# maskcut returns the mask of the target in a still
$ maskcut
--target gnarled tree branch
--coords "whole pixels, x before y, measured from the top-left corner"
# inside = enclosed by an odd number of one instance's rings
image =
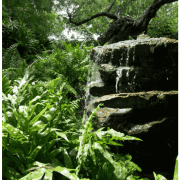
[[[141,17],[134,19],[128,16],[123,17],[118,16],[115,12],[115,14],[110,14],[108,13],[112,7],[116,0],[114,0],[111,5],[107,10],[106,12],[102,12],[92,16],[89,18],[80,22],[76,22],[72,21],[72,15],[68,12],[67,8],[67,13],[69,17],[69,21],[77,26],[78,26],[87,22],[93,19],[101,16],[105,16],[114,20],[109,26],[107,30],[98,38],[99,44],[103,45],[107,42],[110,44],[125,40],[128,40],[130,34],[132,37],[140,34],[144,31],[146,31],[148,25],[151,19],[156,16],[156,13],[161,6],[165,4],[174,2],[177,0],[154,0],[150,6],[146,8]],[[122,14],[125,9],[130,2],[135,0],[130,0],[121,11],[120,14]],[[117,10],[118,12],[119,10],[119,5]]]
[[[103,12],[96,14],[92,16],[90,17],[92,18],[88,18],[80,22],[76,22],[72,21],[71,16],[72,16],[67,10],[67,15],[68,13],[70,23],[72,23],[76,25],[77,26],[81,25],[87,22],[92,20],[93,19],[101,16],[105,16],[112,19],[117,20],[118,17],[116,15],[107,13],[108,12]]]
[[[104,45],[107,41],[109,44],[114,43],[121,41],[127,40],[129,39],[129,35],[133,37],[134,36],[135,37],[145,31],[146,31],[148,25],[151,19],[156,16],[156,13],[161,6],[167,3],[175,2],[177,0],[154,0],[150,6],[146,8],[142,16],[136,19],[132,19],[131,17],[124,16],[126,17],[122,17],[114,21],[110,24],[108,28],[98,39],[99,43],[102,45]]]

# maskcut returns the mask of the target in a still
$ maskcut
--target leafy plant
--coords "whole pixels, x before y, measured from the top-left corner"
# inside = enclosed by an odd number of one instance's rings
[[[92,119],[99,107],[99,105],[89,118],[86,124],[83,125],[85,117],[84,115],[82,122],[76,118],[76,113],[75,111],[78,107],[78,101],[73,101],[70,103],[65,97],[66,93],[62,90],[65,88],[66,83],[59,79],[55,79],[49,82],[41,84],[41,87],[45,90],[40,96],[40,83],[35,92],[35,83],[31,83],[33,76],[28,81],[29,73],[27,69],[23,78],[19,78],[14,84],[12,91],[9,91],[10,87],[9,83],[4,83],[5,87],[4,87],[2,103],[3,107],[2,137],[3,157],[2,161],[3,165],[3,178],[10,179],[39,179],[43,178],[48,179],[82,179],[86,178],[95,179],[103,179],[105,174],[111,177],[118,179],[125,177],[132,178],[132,173],[136,170],[141,170],[138,166],[131,162],[131,156],[116,156],[109,153],[107,144],[122,146],[114,140],[140,140],[137,138],[131,137],[115,131],[111,129],[102,132],[102,128],[95,132],[92,132]],[[99,167],[101,171],[97,171]],[[58,173],[57,176],[54,172]]]
[[[51,128],[55,126],[55,122],[58,124],[60,120],[56,118],[52,119],[54,120],[52,123],[50,116],[51,109],[52,107],[48,101],[44,100],[40,102],[41,96],[37,96],[30,101],[27,106],[26,102],[27,102],[25,97],[29,94],[28,92],[28,84],[31,79],[27,81],[28,77],[28,70],[23,79],[17,81],[20,86],[14,86],[13,91],[13,95],[8,94],[7,97],[3,92],[3,130],[2,128],[3,136],[3,176],[9,179],[18,179],[28,173],[28,169],[37,165],[42,166],[42,164],[34,161],[42,158],[43,160],[48,155],[51,159],[59,153],[56,153],[61,151],[52,149],[53,153],[49,153],[48,150],[57,142],[62,138],[65,138],[65,141],[69,141],[67,140],[66,133],[58,132],[59,129]],[[29,177],[33,179],[37,176],[36,173],[30,173]],[[60,172],[67,168],[57,167],[56,171]],[[51,82],[49,90],[51,93],[54,82]],[[36,158],[39,153],[42,153],[40,157]],[[15,162],[16,166],[14,167],[10,164],[14,164]],[[70,177],[71,176],[65,173],[65,175]],[[46,110],[50,108],[49,113]],[[6,86],[5,89],[9,89]],[[25,105],[22,105],[22,101]],[[47,171],[49,169],[47,165]],[[5,85],[8,86],[7,82]],[[58,136],[61,137],[59,140]],[[38,142],[35,141],[38,140]]]

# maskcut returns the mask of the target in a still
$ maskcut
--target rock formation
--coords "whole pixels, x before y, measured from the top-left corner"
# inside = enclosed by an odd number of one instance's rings
[[[86,99],[86,121],[89,116],[100,103],[105,104],[96,112],[96,125],[94,125],[94,131],[101,127],[110,127],[117,131],[142,139],[144,141],[123,142],[123,147],[111,147],[112,151],[119,153],[127,154],[128,153],[132,155],[132,161],[139,165],[145,174],[149,174],[149,179],[152,179],[153,171],[162,174],[167,178],[173,179],[175,161],[178,154],[178,41],[173,39],[165,38],[151,38],[145,35],[141,35],[135,40],[129,40],[104,46],[94,47],[91,51],[91,59],[94,63],[89,75],[87,86]]]

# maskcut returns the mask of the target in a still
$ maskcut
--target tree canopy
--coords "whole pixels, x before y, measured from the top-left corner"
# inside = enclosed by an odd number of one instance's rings
[[[69,1],[60,0],[56,7],[58,9],[64,13],[59,16],[64,22],[68,28],[79,32],[84,35],[91,37],[91,34],[102,35],[113,21],[117,18],[123,17],[127,16],[136,22],[142,18],[146,19],[144,12],[148,11],[149,7],[153,5],[150,9],[150,13],[152,17],[148,17],[148,21],[152,23],[150,24],[155,24],[158,28],[163,22],[168,23],[172,26],[173,34],[177,30],[178,10],[178,2],[175,0],[116,0],[112,1],[106,0],[102,1],[96,0],[93,1],[89,0],[79,0],[77,1],[73,0]],[[170,15],[166,15],[168,9],[170,9]],[[171,2],[175,2],[174,4]]]

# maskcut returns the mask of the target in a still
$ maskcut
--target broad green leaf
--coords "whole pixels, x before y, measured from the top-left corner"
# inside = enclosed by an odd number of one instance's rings
[[[31,132],[42,130],[46,127],[46,123],[45,125],[42,121],[38,121],[36,122],[35,122],[29,130]]]
[[[108,45],[108,43],[107,41],[104,45],[104,46],[107,45]]]
[[[13,90],[12,90],[14,94],[17,94],[18,92],[18,87],[16,86],[14,86]]]
[[[94,149],[98,149],[100,152],[106,159],[107,160],[112,164],[114,163],[113,159],[110,153],[102,148],[100,144],[96,142],[94,142],[92,146]]]
[[[46,169],[44,168],[36,168],[38,169],[33,172],[31,172],[27,175],[20,179],[21,180],[40,180],[46,171]]]
[[[61,140],[62,139],[54,139],[50,141],[50,143],[49,141],[45,147],[45,152],[46,154],[49,150],[54,144],[55,143]]]
[[[6,94],[10,93],[13,87],[10,86],[10,82],[8,78],[5,76],[3,72],[2,73],[2,78],[3,76],[2,81],[2,92]]]
[[[39,162],[40,161],[35,161],[33,162],[32,162],[30,166],[32,167],[35,166],[41,167],[42,166],[46,166],[47,164]]]
[[[90,144],[85,144],[84,148],[83,153],[81,156],[81,158],[83,161],[84,162],[85,162],[88,155],[89,145]]]
[[[143,141],[141,139],[134,137],[126,135],[125,137],[124,133],[121,133],[116,131],[112,129],[109,130],[104,132],[104,134],[108,134],[112,135],[112,138],[116,140],[140,140]],[[99,136],[100,135],[101,136],[100,132],[98,135]]]
[[[31,118],[34,114],[36,108],[38,104],[39,103],[35,104],[32,108],[29,106],[28,109],[28,116],[27,121],[29,122]],[[31,109],[30,111],[30,107]]]
[[[28,137],[24,135],[26,134],[22,133],[24,132],[22,131],[17,128],[16,128],[13,126],[9,124],[3,123],[3,127],[2,131],[5,132],[9,132],[12,138],[13,137],[15,139],[20,140],[24,140],[22,139],[28,140]]]
[[[39,146],[37,146],[30,154],[27,158],[27,162],[28,164],[35,160],[36,157],[40,151],[42,149],[43,145]]]
[[[14,114],[18,123],[17,127],[25,130],[24,128],[25,124],[24,125],[25,119],[23,119],[20,115],[19,113],[18,115],[16,108],[13,109],[13,114]]]
[[[71,180],[79,180],[79,179],[74,173],[70,173],[70,169],[68,169],[64,167],[62,167],[58,166],[54,168],[53,171],[59,172],[61,174],[65,176]]]
[[[131,136],[126,135],[124,138],[124,140],[137,140],[144,141],[139,138]]]
[[[61,133],[57,131],[55,133],[59,136],[63,138],[64,139],[69,142],[69,141],[65,133]]]
[[[6,103],[9,99],[8,96],[5,96],[7,95],[2,92],[2,101],[6,101]]]
[[[21,162],[21,161],[18,157],[18,156],[11,155],[9,152],[7,152],[8,156],[11,160],[12,162],[13,160],[13,164],[15,164],[18,169],[23,173],[25,172],[25,168],[23,164],[23,162]]]
[[[48,121],[50,122],[51,121],[53,117],[49,114],[46,114],[42,116],[45,117],[47,120]]]
[[[52,132],[50,128],[47,128],[44,132],[42,128],[39,132],[35,132],[37,133],[36,136],[37,134],[37,139],[40,139],[38,141],[39,145],[42,144],[46,144],[45,149],[48,145],[47,142],[48,144],[51,139],[48,139],[54,135],[53,130]],[[58,140],[58,141],[62,139],[59,138],[54,140]]]
[[[89,144],[89,152],[91,157],[94,164],[95,166],[96,164],[96,160],[95,153],[92,148],[92,144],[93,142],[91,138],[90,137]]]
[[[3,177],[6,177],[8,179],[18,179],[22,177],[22,174],[21,176],[19,172],[18,172],[13,168],[4,164],[3,163],[2,172]]]
[[[44,180],[52,180],[53,175],[52,171],[54,170],[52,169],[48,170],[50,169],[46,169],[45,174]]]
[[[51,157],[51,161],[53,165],[54,163],[54,166],[60,166],[64,167],[64,166],[57,158]]]
[[[41,99],[41,96],[37,96],[29,102],[29,106],[31,106],[33,102],[34,102]]]
[[[29,125],[31,126],[37,121],[38,121],[39,118],[44,114],[48,107],[45,107],[41,112],[30,121]]]
[[[73,164],[68,153],[66,149],[63,149],[64,163],[65,167],[72,169],[73,169]]]
[[[8,99],[9,100],[10,100],[13,105],[16,105],[17,96],[16,95],[12,95],[12,97],[9,93],[7,97]]]
[[[48,156],[50,159],[55,157],[60,153],[63,151],[61,147],[60,149],[54,149],[52,152],[48,153]]]
[[[3,123],[4,121],[6,124],[8,116],[7,115],[6,109],[4,104],[2,102],[2,107],[4,114],[3,113],[4,117]]]

